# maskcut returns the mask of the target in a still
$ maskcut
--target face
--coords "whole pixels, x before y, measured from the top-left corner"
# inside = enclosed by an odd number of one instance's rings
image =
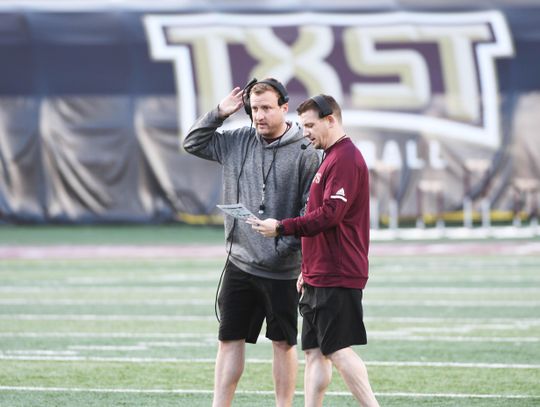
[[[328,134],[328,120],[325,118],[320,118],[318,112],[314,110],[309,110],[302,113],[299,117],[301,122],[303,126],[303,135],[310,140],[313,146],[317,149],[323,149],[327,148]]]
[[[280,106],[278,104],[278,97],[274,91],[267,91],[260,94],[251,94],[250,99],[254,126],[259,134],[267,138],[276,138],[282,135],[285,122],[285,116],[288,109],[288,104],[286,103]]]

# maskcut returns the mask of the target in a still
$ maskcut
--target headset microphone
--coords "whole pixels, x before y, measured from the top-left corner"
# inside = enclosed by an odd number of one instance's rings
[[[312,143],[311,139],[308,143],[304,144],[301,145],[301,149],[304,150],[308,148],[308,146],[312,144]]]

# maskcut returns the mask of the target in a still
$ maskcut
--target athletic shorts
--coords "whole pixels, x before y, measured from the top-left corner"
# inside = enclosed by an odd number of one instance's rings
[[[362,297],[363,293],[361,289],[357,289],[334,287],[314,287],[304,283],[304,290],[299,303],[300,313],[303,317],[301,342],[303,350],[319,348],[324,355],[328,355],[338,350],[354,345],[362,345],[368,343],[363,318]]]
[[[285,341],[290,345],[296,345],[298,330],[298,303],[299,295],[296,289],[296,280],[276,280],[259,277],[244,272],[230,262],[227,266],[218,299],[218,303],[221,319],[219,329],[219,340],[223,341],[244,339],[249,343],[256,343],[262,327],[262,323],[266,318],[266,337],[273,341]]]

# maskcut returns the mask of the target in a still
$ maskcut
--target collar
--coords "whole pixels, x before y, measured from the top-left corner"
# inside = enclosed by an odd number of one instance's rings
[[[324,150],[325,155],[326,154],[338,144],[348,138],[346,134],[345,134],[342,136],[334,142],[334,143]]]

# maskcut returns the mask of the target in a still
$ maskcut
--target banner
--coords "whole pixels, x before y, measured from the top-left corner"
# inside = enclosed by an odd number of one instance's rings
[[[540,48],[540,7],[507,9],[499,10],[444,12],[287,12],[275,13],[108,11],[63,12],[14,10],[0,12],[0,218],[7,222],[156,222],[178,220],[193,223],[220,223],[221,166],[186,154],[181,147],[183,137],[197,117],[211,109],[235,86],[243,86],[252,78],[276,77],[288,87],[292,121],[296,106],[308,97],[322,92],[334,96],[342,106],[345,129],[365,157],[371,174],[372,213],[375,225],[395,219],[403,222],[463,221],[464,212],[477,220],[483,206],[494,220],[508,220],[518,214],[523,220],[537,216],[540,173],[540,60],[537,53]],[[242,110],[227,120],[224,129],[250,124]]]

